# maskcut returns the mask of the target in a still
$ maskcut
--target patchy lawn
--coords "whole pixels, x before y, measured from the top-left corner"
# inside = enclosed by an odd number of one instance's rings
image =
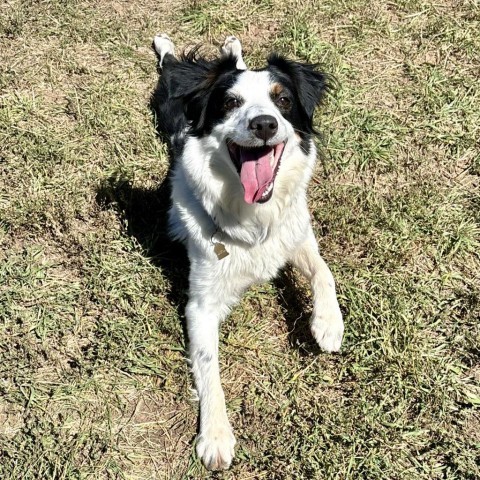
[[[0,479],[293,479],[480,479],[480,194],[480,88],[480,7],[473,1],[422,2],[253,0],[144,1],[4,0],[0,10]],[[155,58],[149,47],[154,34],[167,31],[180,49],[203,42],[211,55],[227,34],[238,34],[244,45],[246,63],[258,67],[272,49],[309,62],[319,62],[338,79],[338,87],[315,120],[322,135],[317,172],[309,190],[311,210],[321,249],[337,280],[346,329],[344,348],[338,356],[319,353],[306,327],[310,305],[308,288],[294,271],[286,270],[276,282],[252,288],[222,327],[221,367],[229,414],[238,439],[237,455],[231,470],[217,475],[206,472],[195,455],[196,411],[185,353],[183,322],[188,266],[181,249],[167,244],[163,219],[168,201],[164,181],[169,163],[166,147],[157,139],[148,101],[156,82]]]

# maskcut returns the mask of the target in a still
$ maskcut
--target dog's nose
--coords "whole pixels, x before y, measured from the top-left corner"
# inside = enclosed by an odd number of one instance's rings
[[[250,120],[249,128],[257,138],[264,140],[266,142],[276,134],[278,129],[278,123],[275,117],[268,115],[260,115]]]

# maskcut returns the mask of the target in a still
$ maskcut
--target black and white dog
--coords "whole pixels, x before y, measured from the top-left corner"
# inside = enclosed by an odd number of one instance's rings
[[[194,52],[175,59],[173,43],[166,34],[154,37],[154,48],[158,56],[161,75],[153,100],[159,129],[168,136],[174,159],[171,175],[172,190],[169,217],[171,235],[186,245],[190,262],[189,299],[186,309],[190,359],[200,403],[200,422],[196,450],[207,468],[215,470],[229,468],[234,454],[235,439],[227,415],[218,362],[218,330],[221,322],[251,284],[270,280],[289,261],[311,280],[314,299],[311,330],[320,347],[329,353],[340,349],[344,329],[331,272],[320,256],[310,221],[306,197],[306,189],[314,167],[316,152],[312,137],[314,133],[312,122],[314,110],[328,87],[327,77],[313,66],[288,60],[278,55],[271,55],[265,68],[249,71],[242,59],[240,42],[234,37],[227,37],[220,58],[209,62]]]

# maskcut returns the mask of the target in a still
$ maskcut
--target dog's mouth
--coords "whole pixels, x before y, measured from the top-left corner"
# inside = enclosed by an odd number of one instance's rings
[[[242,185],[244,189],[244,199],[247,204],[260,203],[265,203],[270,199],[273,193],[274,182],[279,168],[286,141],[273,146],[249,147],[239,145],[230,140],[226,140],[231,159],[239,174]]]

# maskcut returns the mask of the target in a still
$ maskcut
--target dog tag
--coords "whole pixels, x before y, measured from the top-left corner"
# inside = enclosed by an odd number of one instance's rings
[[[221,260],[229,255],[229,253],[226,249],[224,244],[220,243],[215,243],[214,246],[214,251],[219,261],[220,260]]]

